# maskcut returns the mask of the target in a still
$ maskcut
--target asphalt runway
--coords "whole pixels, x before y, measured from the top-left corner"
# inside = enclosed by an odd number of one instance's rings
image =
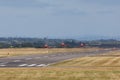
[[[107,50],[100,50],[89,52],[75,53],[61,53],[47,54],[37,54],[31,55],[17,56],[12,57],[0,58],[0,66],[1,68],[8,67],[46,67],[52,64],[62,61],[69,59],[77,58],[87,56],[91,56],[105,53],[106,52],[111,51],[109,50],[105,49]]]

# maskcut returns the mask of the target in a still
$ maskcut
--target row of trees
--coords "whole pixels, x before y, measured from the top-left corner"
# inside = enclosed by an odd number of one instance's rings
[[[41,48],[61,48],[65,47],[69,48],[82,47],[97,47],[110,48],[115,47],[120,48],[120,41],[111,39],[105,40],[100,40],[86,41],[82,41],[82,42],[78,40],[70,39],[55,39],[39,38],[0,38],[0,48],[22,48],[26,47]]]
[[[22,48],[27,47],[42,48],[49,48],[47,47],[52,48],[60,48],[65,47],[69,48],[78,47],[82,47],[86,44],[84,43],[83,42],[72,39],[52,39],[42,38],[44,39],[40,38],[0,38],[0,48]]]

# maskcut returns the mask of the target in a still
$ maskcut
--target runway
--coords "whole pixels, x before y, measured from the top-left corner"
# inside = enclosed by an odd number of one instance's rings
[[[31,55],[17,56],[2,58],[0,58],[0,66],[1,68],[5,68],[6,66],[6,68],[13,67],[46,67],[51,65],[52,64],[62,61],[70,59],[82,57],[87,56],[91,56],[105,53],[106,52],[111,51],[109,50],[97,50],[99,51],[86,52],[74,53],[76,52],[72,53],[60,53],[46,54],[35,54]]]

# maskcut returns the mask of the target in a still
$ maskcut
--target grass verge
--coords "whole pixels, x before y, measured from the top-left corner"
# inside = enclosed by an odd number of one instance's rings
[[[99,50],[99,48],[50,48],[52,49],[44,48],[9,48],[7,49],[0,49],[0,57],[14,56],[23,55],[36,54],[42,54],[55,53],[59,53],[72,52],[87,52],[97,50]]]

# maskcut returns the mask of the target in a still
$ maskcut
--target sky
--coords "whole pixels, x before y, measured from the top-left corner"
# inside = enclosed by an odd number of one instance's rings
[[[120,36],[120,0],[0,0],[0,37],[46,37],[55,37],[60,38],[80,36],[90,35],[107,36]]]

